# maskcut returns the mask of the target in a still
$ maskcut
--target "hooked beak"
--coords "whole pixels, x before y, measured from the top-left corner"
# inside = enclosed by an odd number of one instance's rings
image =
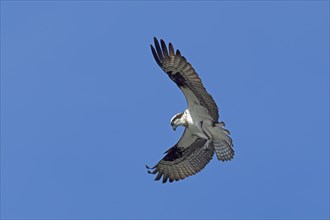
[[[176,130],[177,126],[172,122],[171,121],[171,125],[174,131]]]

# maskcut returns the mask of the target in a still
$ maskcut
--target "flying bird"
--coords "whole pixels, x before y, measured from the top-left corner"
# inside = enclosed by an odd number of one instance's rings
[[[219,118],[218,108],[212,96],[206,91],[200,78],[192,66],[180,52],[179,49],[175,51],[172,42],[168,44],[169,51],[165,43],[161,38],[160,45],[156,37],[154,39],[154,46],[150,45],[153,56],[156,62],[160,67],[179,88],[183,93],[186,99],[188,108],[186,110],[173,116],[170,123],[174,131],[179,126],[185,127],[182,137],[175,145],[165,152],[166,155],[153,167],[146,166],[149,174],[157,174],[154,180],[159,180],[162,178],[163,183],[176,181],[184,179],[189,176],[194,175],[203,169],[210,161],[215,153],[219,161],[228,161],[234,158],[234,152],[232,140],[229,131],[225,129],[225,122],[218,122]]]

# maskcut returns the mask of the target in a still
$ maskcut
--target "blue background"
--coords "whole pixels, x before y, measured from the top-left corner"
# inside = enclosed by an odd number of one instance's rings
[[[32,1],[1,1],[1,218],[270,218],[329,218],[329,1],[213,2],[160,2],[54,1],[50,2]],[[153,165],[163,157],[163,152],[176,143],[184,129],[173,132],[169,122],[173,115],[184,110],[186,106],[184,97],[176,86],[159,68],[153,58],[149,46],[154,36],[172,42],[192,64],[220,107],[220,120],[226,121],[226,127],[231,131],[236,153],[234,160],[224,163],[214,158],[204,170],[195,176],[170,184],[154,182],[154,177],[146,173],[145,164]]]

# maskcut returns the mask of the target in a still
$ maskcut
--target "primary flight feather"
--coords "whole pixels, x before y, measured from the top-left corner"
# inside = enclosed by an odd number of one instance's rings
[[[225,161],[231,160],[234,155],[233,146],[229,131],[224,128],[225,126],[224,122],[218,122],[219,118],[218,108],[212,96],[206,90],[203,85],[201,80],[190,63],[181,54],[179,50],[175,51],[173,45],[169,42],[168,50],[164,41],[160,39],[160,45],[156,38],[154,38],[154,46],[150,45],[153,56],[156,62],[169,77],[178,86],[185,96],[188,106],[186,110],[173,116],[170,122],[174,130],[179,126],[185,126],[184,133],[178,142],[171,148],[164,153],[166,154],[152,169],[147,166],[149,174],[156,174],[155,180],[159,180],[162,178],[162,183],[181,180],[189,176],[194,175],[205,167],[212,158],[215,151],[218,160]]]

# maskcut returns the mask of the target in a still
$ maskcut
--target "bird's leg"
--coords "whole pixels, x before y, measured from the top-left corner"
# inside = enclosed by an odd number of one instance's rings
[[[208,139],[206,143],[204,144],[203,149],[206,150],[210,148],[210,146],[213,142],[212,136],[210,132],[207,130],[207,126],[209,125],[206,125],[211,123],[204,123],[204,121],[201,122],[201,127],[205,135],[206,135]]]
[[[213,143],[212,139],[208,139],[210,140],[206,140],[208,141],[204,144],[203,149],[206,150],[210,149],[210,143],[211,145]]]

